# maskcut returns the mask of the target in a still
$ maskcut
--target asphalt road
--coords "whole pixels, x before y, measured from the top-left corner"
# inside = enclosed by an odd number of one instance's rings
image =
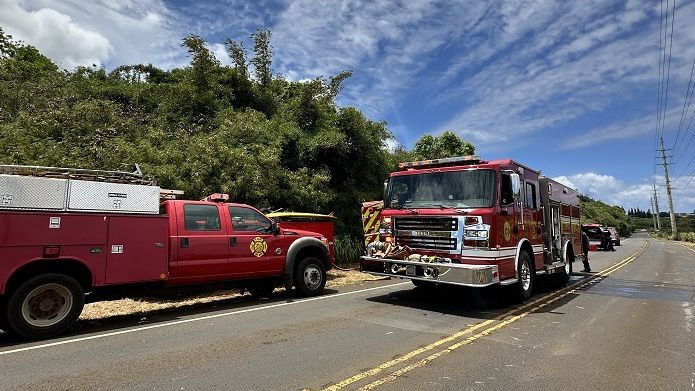
[[[388,280],[349,286],[314,299],[294,299],[281,295],[265,301],[240,300],[227,304],[107,322],[82,322],[73,334],[48,341],[17,343],[0,334],[0,390],[120,390],[195,390],[210,389],[243,390],[353,389],[414,390],[491,390],[520,388],[543,389],[661,389],[690,390],[695,388],[695,251],[637,235],[611,253],[592,253],[592,268],[600,273],[574,275],[568,288],[558,289],[551,280],[543,280],[538,293],[525,305],[512,304],[501,290],[476,291],[453,289],[424,294],[402,280]]]

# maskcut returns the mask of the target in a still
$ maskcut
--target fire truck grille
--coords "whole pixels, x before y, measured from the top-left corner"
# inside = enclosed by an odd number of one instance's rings
[[[445,250],[449,251],[456,250],[457,246],[457,238],[442,238],[424,237],[402,236],[398,236],[398,244],[402,245],[406,245],[412,248],[417,248],[429,250]]]
[[[445,217],[402,217],[394,219],[396,242],[401,245],[406,245],[412,248],[427,250],[434,250],[453,251],[457,249],[458,244],[458,240],[455,233],[458,231],[459,223],[458,219]]]
[[[395,230],[421,230],[444,231],[458,231],[458,220],[454,218],[415,218],[410,217],[406,218],[395,218]]]

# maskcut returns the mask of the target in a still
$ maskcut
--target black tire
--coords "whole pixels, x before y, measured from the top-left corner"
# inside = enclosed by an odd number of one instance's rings
[[[271,297],[274,290],[276,286],[273,282],[269,281],[258,281],[247,287],[247,289],[253,297],[258,299],[263,298],[267,298]]]
[[[567,258],[568,258],[564,268],[563,269],[560,273],[559,276],[559,282],[561,286],[565,286],[569,282],[573,269],[574,258],[573,253],[569,253],[568,255],[567,253]]]
[[[525,251],[521,251],[519,257],[519,263],[517,272],[518,274],[518,280],[515,286],[516,286],[517,300],[521,302],[528,300],[531,296],[534,290],[535,278],[530,255]]]
[[[323,293],[326,282],[326,270],[322,261],[314,257],[306,257],[301,260],[295,265],[294,274],[294,284],[298,291],[302,296],[316,296]]]
[[[8,299],[6,312],[8,325],[12,332],[25,338],[34,339],[48,338],[63,333],[73,326],[83,309],[85,296],[82,286],[73,278],[67,275],[54,273],[50,273],[34,277],[25,282],[12,292]]]
[[[7,314],[7,305],[6,301],[7,301],[5,297],[1,297],[3,298],[0,298],[0,330],[4,331],[9,334],[13,334],[12,330],[9,326]]]

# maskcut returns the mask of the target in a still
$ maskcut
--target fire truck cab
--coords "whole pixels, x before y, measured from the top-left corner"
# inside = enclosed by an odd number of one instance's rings
[[[531,296],[536,276],[555,273],[567,282],[572,269],[572,262],[582,255],[578,192],[549,178],[541,176],[539,172],[510,159],[485,161],[476,156],[452,158],[401,163],[398,171],[390,174],[386,184],[384,207],[381,214],[380,240],[369,244],[367,255],[361,258],[361,270],[372,274],[410,279],[416,286],[430,286],[444,284],[478,287],[497,285],[514,285],[522,301]]]

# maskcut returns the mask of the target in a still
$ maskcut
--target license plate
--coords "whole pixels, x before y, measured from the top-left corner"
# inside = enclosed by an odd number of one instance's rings
[[[412,265],[406,265],[406,275],[409,276],[416,276],[416,266]]]

